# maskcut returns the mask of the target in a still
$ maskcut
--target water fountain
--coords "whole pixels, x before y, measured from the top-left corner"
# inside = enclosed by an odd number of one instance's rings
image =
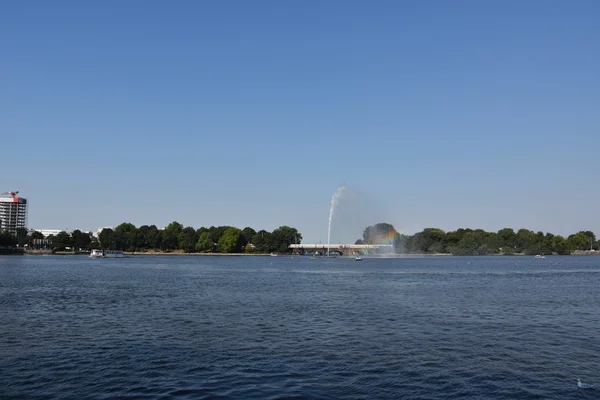
[[[344,195],[348,190],[348,186],[344,185],[338,188],[337,188],[333,195],[331,199],[329,216],[328,223],[327,249],[327,256],[329,256],[330,249],[329,251],[331,233],[331,229],[332,221],[334,213],[336,206],[339,202],[344,196]]]
[[[389,215],[382,206],[379,200],[375,199],[371,194],[364,190],[358,190],[347,185],[342,185],[335,190],[331,198],[328,222],[327,241],[327,256],[329,256],[332,237],[334,235],[334,244],[337,240],[341,244],[353,244],[357,239],[361,239],[363,236],[364,229],[377,223],[389,221]],[[378,242],[373,244],[389,244],[389,239],[383,235],[379,235]],[[390,256],[395,253],[394,249],[389,249]]]

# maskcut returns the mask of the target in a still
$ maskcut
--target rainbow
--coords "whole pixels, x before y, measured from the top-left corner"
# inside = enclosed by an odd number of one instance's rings
[[[375,239],[374,242],[375,244],[394,245],[396,240],[399,236],[399,233],[395,231],[392,230],[381,234],[375,235]]]

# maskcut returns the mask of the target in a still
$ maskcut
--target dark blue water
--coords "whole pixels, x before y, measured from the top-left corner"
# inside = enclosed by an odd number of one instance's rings
[[[187,398],[259,399],[296,398],[325,399],[386,399],[407,398],[430,399],[478,398],[493,399],[600,399],[600,390],[578,390],[575,380],[600,384],[600,257],[520,257],[365,259],[362,263],[342,258],[312,260],[308,257],[140,257],[94,260],[79,256],[0,256],[0,397],[5,398]]]

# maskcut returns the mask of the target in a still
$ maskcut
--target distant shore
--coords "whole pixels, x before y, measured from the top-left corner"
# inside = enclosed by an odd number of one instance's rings
[[[259,253],[196,253],[174,252],[124,252],[125,255],[132,256],[269,256],[269,254]]]
[[[124,252],[123,254],[127,256],[220,256],[255,256],[304,257],[311,257],[313,254],[308,254],[302,255],[286,253],[278,253],[274,254],[266,253],[186,253],[181,251],[163,252],[149,251],[151,252]],[[361,255],[364,257],[393,257],[397,258],[408,257],[458,257],[448,253],[406,253],[404,254],[376,255]],[[30,250],[23,252],[3,253],[6,254],[48,255],[89,255],[91,252],[84,252],[58,251],[54,252],[50,250]],[[600,251],[575,251],[569,255],[582,256],[600,256]],[[533,255],[528,255],[521,253],[515,254],[490,254],[482,256],[505,257],[533,257]],[[333,255],[330,257],[338,257],[347,258],[356,257],[352,253],[345,255]],[[483,257],[481,256],[467,255],[463,257]],[[550,257],[553,255],[545,255]]]

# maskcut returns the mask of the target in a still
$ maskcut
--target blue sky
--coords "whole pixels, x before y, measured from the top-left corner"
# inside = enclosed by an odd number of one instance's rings
[[[125,222],[163,226],[174,220],[193,226],[229,225],[271,230],[283,224],[298,227],[306,242],[326,241],[330,199],[337,187],[346,183],[359,200],[342,204],[334,220],[332,241],[352,241],[363,232],[360,225],[386,221],[408,234],[430,226],[450,230],[467,227],[495,230],[506,227],[548,231],[565,235],[587,228],[600,234],[598,167],[600,134],[600,1],[347,1],[113,1],[13,1],[0,2],[0,128],[3,168],[0,190],[19,190],[30,202],[29,227],[40,229],[93,229]]]

